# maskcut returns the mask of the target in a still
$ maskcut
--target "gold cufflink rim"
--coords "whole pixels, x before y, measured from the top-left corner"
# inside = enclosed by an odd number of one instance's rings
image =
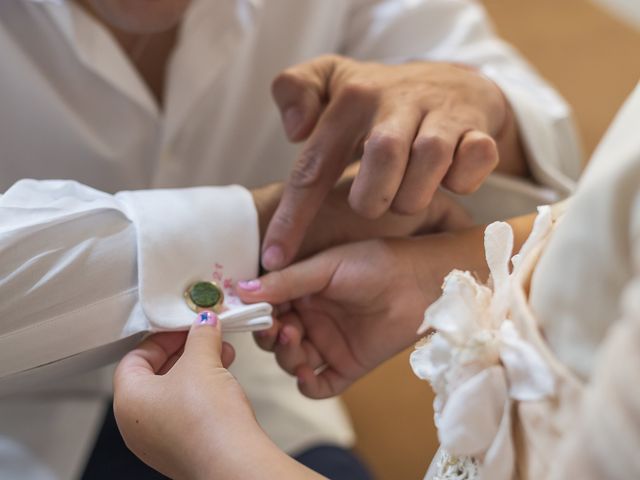
[[[193,312],[198,313],[205,311],[212,311],[216,313],[221,313],[223,309],[225,297],[223,289],[215,281],[199,280],[190,283],[184,291],[183,296],[187,305]],[[195,303],[192,298],[190,293],[196,284],[206,283],[211,285],[219,292],[219,300],[212,306],[201,306]]]

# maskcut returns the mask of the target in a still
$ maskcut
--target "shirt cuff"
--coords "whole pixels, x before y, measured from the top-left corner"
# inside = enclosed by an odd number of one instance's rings
[[[225,292],[225,304],[234,304],[236,299],[232,291],[236,281],[256,277],[259,261],[259,233],[257,213],[252,196],[249,191],[239,186],[203,187],[174,190],[148,190],[120,192],[116,196],[136,226],[138,253],[138,278],[140,307],[144,315],[131,317],[126,332],[183,330],[191,325],[195,316],[184,301],[183,293],[194,281],[215,281]]]
[[[540,184],[556,191],[562,199],[573,192],[582,169],[582,153],[579,147],[578,136],[571,119],[571,112],[569,106],[550,88],[538,82],[534,84],[532,80],[526,76],[506,68],[499,70],[491,66],[480,68],[480,71],[498,85],[509,102],[516,119],[533,178]]]

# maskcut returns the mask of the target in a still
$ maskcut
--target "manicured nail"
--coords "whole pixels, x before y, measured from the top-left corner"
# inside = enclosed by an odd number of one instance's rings
[[[287,331],[283,330],[279,333],[278,339],[278,343],[281,345],[287,345],[290,341],[291,338],[290,337],[286,332]]]
[[[254,280],[243,281],[239,281],[238,284],[239,288],[243,290],[251,292],[259,290],[261,286],[261,281],[258,279],[252,279]]]
[[[285,129],[289,137],[294,137],[299,130],[301,126],[303,119],[303,115],[301,110],[297,106],[293,106],[286,109],[283,114],[283,121]]]
[[[208,311],[204,311],[199,313],[196,322],[200,325],[207,325],[216,326],[218,322],[218,316],[214,312]]]
[[[298,385],[304,385],[305,381],[302,375],[301,374],[297,374],[296,377]]]
[[[281,267],[284,261],[284,253],[281,247],[273,245],[268,247],[263,254],[262,261],[263,267],[268,270],[272,270],[277,269]]]

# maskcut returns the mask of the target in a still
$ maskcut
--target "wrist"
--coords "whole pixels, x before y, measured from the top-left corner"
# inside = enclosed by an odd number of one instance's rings
[[[189,479],[202,480],[211,480],[221,478],[277,478],[283,480],[300,480],[325,478],[316,474],[297,462],[277,447],[269,438],[254,419],[242,426],[236,423],[228,435],[217,435],[218,441],[204,443],[200,448],[203,454]]]
[[[452,270],[457,269],[472,272],[484,281],[489,274],[484,255],[484,225],[479,225],[468,229],[451,232],[446,232],[408,239],[409,244],[406,253],[413,259],[411,263],[417,284],[429,305],[439,298],[442,292],[441,287],[444,279]]]
[[[401,253],[409,256],[417,284],[430,304],[440,296],[442,283],[445,277],[454,269],[472,272],[484,283],[488,280],[489,270],[486,259],[484,244],[484,233],[487,225],[477,225],[467,229],[428,235],[404,240],[406,244]],[[512,255],[518,252],[529,235],[536,216],[536,213],[525,215],[507,220],[514,233],[514,248]]]

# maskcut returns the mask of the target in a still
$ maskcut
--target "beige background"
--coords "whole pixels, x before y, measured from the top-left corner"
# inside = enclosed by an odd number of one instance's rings
[[[499,32],[517,47],[564,96],[574,109],[587,155],[591,152],[617,110],[640,77],[640,34],[604,13],[584,0],[485,0],[485,4],[489,10]],[[426,383],[418,381],[410,372],[407,351],[389,362],[355,385],[345,396],[359,437],[358,450],[374,469],[380,480],[421,479],[430,460],[438,445],[432,423],[432,396]]]

